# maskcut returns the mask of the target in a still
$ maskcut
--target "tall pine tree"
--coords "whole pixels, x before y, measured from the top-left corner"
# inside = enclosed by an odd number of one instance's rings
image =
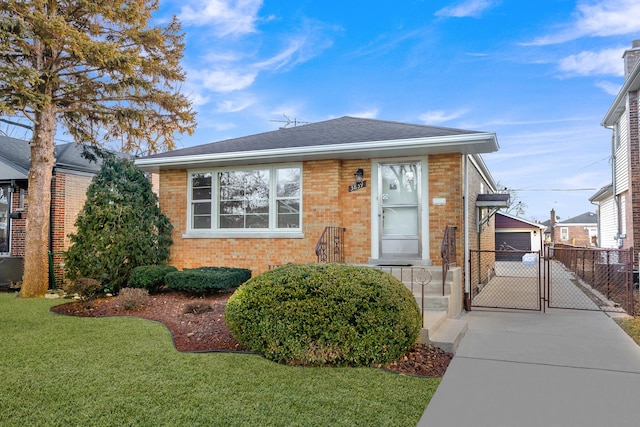
[[[164,264],[169,258],[169,247],[172,243],[171,234],[173,227],[168,219],[160,210],[157,199],[145,174],[137,168],[131,160],[119,158],[107,154],[100,171],[93,179],[88,189],[86,202],[76,221],[77,232],[70,235],[72,245],[65,254],[65,264],[69,279],[81,277],[91,278],[100,281],[103,287],[115,292],[126,285],[132,269],[142,265]]]
[[[20,115],[33,123],[33,135],[30,142],[31,164],[28,180],[28,215],[21,297],[37,297],[45,295],[48,285],[47,253],[48,249],[52,170],[54,163],[54,137],[60,125],[77,143],[96,145],[111,142],[117,143],[121,151],[150,153],[174,148],[176,135],[183,132],[192,133],[195,126],[195,114],[188,99],[180,93],[180,84],[186,78],[180,64],[184,45],[179,23],[175,17],[165,25],[152,25],[151,16],[158,8],[158,0],[1,0],[0,5],[0,114]]]

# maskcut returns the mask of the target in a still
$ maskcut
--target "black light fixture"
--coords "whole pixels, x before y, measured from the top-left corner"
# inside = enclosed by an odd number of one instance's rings
[[[364,172],[362,168],[359,168],[354,175],[356,184],[357,183],[361,183],[363,180]]]

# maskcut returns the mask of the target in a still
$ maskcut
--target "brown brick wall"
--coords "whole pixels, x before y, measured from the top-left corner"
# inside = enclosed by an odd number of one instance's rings
[[[591,239],[589,236],[589,231],[584,227],[596,227],[596,224],[590,225],[567,225],[557,224],[555,228],[554,237],[556,243],[561,243],[575,246],[584,247],[591,247]],[[562,234],[561,229],[565,227],[568,228],[568,239],[563,241],[561,238]]]
[[[64,265],[63,254],[70,245],[69,234],[75,232],[75,223],[78,213],[82,210],[86,197],[86,191],[93,177],[56,172],[52,180],[52,186],[51,231],[51,246],[53,258],[54,273],[56,278],[56,283],[60,286],[64,280]],[[24,200],[25,204],[21,219],[12,220],[11,227],[12,248],[10,253],[14,256],[24,256],[26,232],[26,219],[28,215],[27,196],[28,190],[25,190]],[[13,211],[17,211],[20,202],[18,190],[12,194]]]
[[[429,181],[429,199],[428,203],[429,209],[430,239],[429,256],[434,264],[441,265],[442,261],[440,250],[443,237],[446,226],[457,226],[456,234],[457,260],[458,266],[463,264],[463,245],[464,241],[463,224],[464,209],[463,204],[464,189],[463,184],[463,156],[459,154],[430,155],[428,161]],[[446,199],[445,205],[435,205],[431,202],[436,198]]]
[[[371,176],[368,160],[347,161],[328,160],[312,162],[305,162],[303,166],[303,239],[279,238],[182,238],[187,229],[187,198],[186,192],[188,175],[185,170],[163,171],[160,178],[160,205],[162,210],[170,219],[174,227],[170,263],[181,269],[203,266],[224,266],[250,268],[254,275],[267,270],[269,265],[317,261],[315,246],[324,228],[328,226],[346,227],[345,242],[346,263],[363,263],[367,261],[370,251],[370,186],[348,193],[348,186],[353,183],[355,170],[363,167],[366,179]]]

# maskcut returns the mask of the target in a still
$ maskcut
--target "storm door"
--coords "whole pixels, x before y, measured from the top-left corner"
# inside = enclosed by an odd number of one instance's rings
[[[420,194],[420,162],[407,162],[407,163],[379,164],[379,189],[380,211],[378,216],[380,220],[380,250],[381,258],[421,258],[420,227],[421,207]]]

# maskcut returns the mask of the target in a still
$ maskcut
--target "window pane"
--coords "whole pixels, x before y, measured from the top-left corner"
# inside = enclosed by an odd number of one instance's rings
[[[220,196],[219,194],[220,216],[219,223],[220,228],[269,228],[269,181],[270,175],[269,170],[242,170],[240,171],[227,171],[219,174]]]
[[[244,228],[244,223],[242,215],[220,215],[220,223],[219,228]]]
[[[211,189],[210,187],[208,188],[193,188],[192,197],[193,200],[210,200],[211,198]]]
[[[193,228],[196,229],[210,229],[211,227],[211,216],[194,216],[193,219]]]
[[[288,168],[286,169],[277,169],[277,197],[300,197],[300,168]]]
[[[207,200],[211,199],[211,189],[212,175],[209,173],[197,173],[191,175],[192,183],[192,200]]]
[[[192,174],[192,186],[193,188],[202,187],[211,187],[212,182],[211,180],[212,176],[211,173],[195,173],[197,174]]]
[[[279,200],[277,203],[277,228],[300,228],[300,220],[299,209],[300,205],[298,200]]]
[[[247,215],[246,220],[246,228],[268,228],[269,224],[268,214],[263,215]]]
[[[232,214],[237,215],[244,215],[244,210],[242,201],[226,201],[220,203],[220,213],[224,215]]]
[[[211,203],[193,203],[192,206],[192,210],[194,215],[202,215],[211,214]]]

